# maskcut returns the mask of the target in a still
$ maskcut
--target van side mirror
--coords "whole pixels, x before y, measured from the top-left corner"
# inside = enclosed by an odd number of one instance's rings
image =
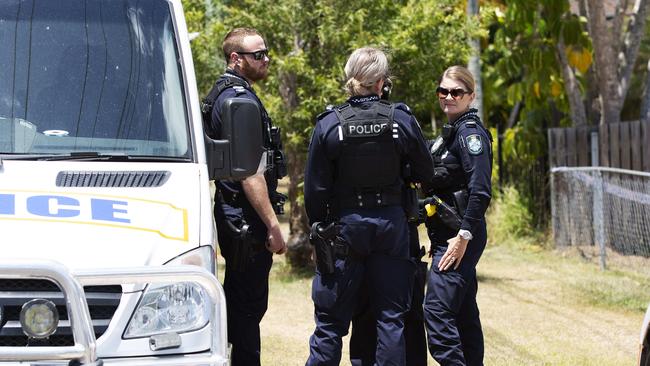
[[[216,140],[205,135],[208,169],[210,179],[225,179],[240,180],[257,173],[260,167],[264,168],[266,163],[266,150],[263,143],[263,126],[259,107],[253,100],[242,98],[230,98],[225,100],[222,109],[222,128],[221,135]]]

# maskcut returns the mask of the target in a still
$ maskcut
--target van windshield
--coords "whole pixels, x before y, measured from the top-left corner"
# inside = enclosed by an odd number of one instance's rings
[[[0,138],[0,154],[66,154],[77,152],[139,156],[190,158],[188,125],[179,58],[170,8],[166,1],[112,0],[1,0],[0,5]]]

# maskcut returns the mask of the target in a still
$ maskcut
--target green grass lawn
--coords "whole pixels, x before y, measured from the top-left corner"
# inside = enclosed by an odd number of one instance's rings
[[[586,262],[576,254],[508,245],[494,246],[489,244],[478,267],[479,285],[478,300],[484,329],[486,350],[485,365],[635,365],[638,335],[645,308],[650,300],[650,276],[632,271],[613,270],[601,272],[597,264]],[[310,298],[311,278],[307,275],[293,275],[282,256],[276,256],[271,275],[269,309],[261,325],[263,346],[262,353],[262,365],[303,365],[308,355],[308,339],[314,327],[312,302]],[[349,365],[346,345],[341,365]],[[428,365],[437,365],[431,358]]]

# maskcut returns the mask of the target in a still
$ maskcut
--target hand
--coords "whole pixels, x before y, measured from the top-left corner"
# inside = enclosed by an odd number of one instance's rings
[[[458,268],[465,253],[469,240],[464,239],[457,234],[456,236],[448,240],[448,246],[447,250],[441,259],[438,265],[438,269],[441,271],[446,271],[450,269],[454,264],[454,270],[458,269]]]
[[[268,235],[266,245],[267,250],[273,253],[278,254],[284,254],[287,250],[285,241],[284,239],[279,225],[275,225],[268,229]]]

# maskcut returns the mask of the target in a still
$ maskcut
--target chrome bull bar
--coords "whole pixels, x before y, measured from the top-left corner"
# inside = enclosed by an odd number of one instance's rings
[[[13,279],[44,279],[56,282],[64,294],[75,344],[71,346],[53,347],[0,347],[0,362],[11,361],[59,361],[76,360],[85,365],[101,364],[97,358],[95,336],[83,288],[84,285],[109,285],[190,282],[198,283],[208,295],[212,303],[210,318],[210,355],[207,360],[221,361],[227,358],[227,338],[225,298],[223,289],[214,275],[201,267],[188,265],[176,266],[155,266],[93,270],[85,270],[73,272],[59,262],[38,260],[22,260],[0,260],[0,278]]]

